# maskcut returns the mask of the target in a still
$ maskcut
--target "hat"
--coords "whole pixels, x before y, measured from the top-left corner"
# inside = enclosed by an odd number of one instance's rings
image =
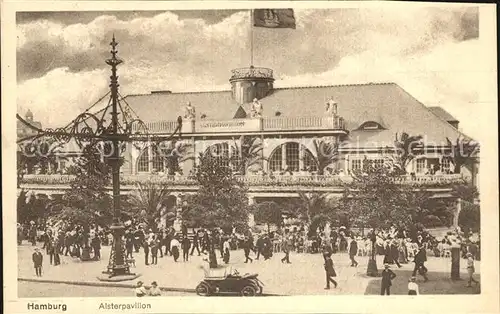
[[[143,284],[143,282],[142,281],[138,281],[137,284],[137,286],[142,286]]]
[[[416,277],[414,276],[413,276],[409,279],[412,281],[416,281]]]
[[[472,256],[472,253],[468,252],[467,254],[466,252],[466,256]]]
[[[157,286],[157,282],[155,281],[154,281],[150,284],[153,286]]]
[[[390,265],[387,263],[385,263],[384,266],[386,268],[390,268]]]

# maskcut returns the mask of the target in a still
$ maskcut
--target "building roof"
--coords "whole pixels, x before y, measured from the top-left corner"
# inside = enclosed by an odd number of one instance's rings
[[[268,96],[259,100],[263,106],[263,117],[276,117],[276,112],[281,112],[280,117],[319,116],[324,116],[326,102],[332,97],[338,104],[338,114],[344,118],[347,127],[351,132],[348,140],[355,146],[358,140],[362,142],[362,147],[379,147],[393,144],[396,133],[406,132],[411,135],[423,135],[425,142],[437,145],[446,145],[446,138],[454,139],[464,135],[396,84],[392,83],[369,83],[365,84],[277,88]],[[196,107],[197,117],[206,114],[206,120],[232,120],[239,108],[239,104],[233,99],[231,91],[216,91],[212,92],[130,95],[124,98],[144,122],[151,122],[165,120],[171,121],[182,114],[185,102],[189,101]],[[386,130],[355,130],[368,120],[377,122],[383,126]],[[243,104],[242,106],[248,113],[251,104]]]
[[[434,107],[428,107],[430,111],[437,115],[438,116],[442,119],[449,122],[459,122],[459,121],[444,109],[442,107],[436,106],[432,106]]]

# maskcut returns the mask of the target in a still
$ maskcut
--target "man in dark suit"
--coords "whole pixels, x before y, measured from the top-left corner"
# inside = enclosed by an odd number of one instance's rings
[[[425,249],[422,245],[419,249],[418,253],[415,255],[414,260],[415,266],[413,271],[412,276],[415,277],[417,272],[424,277],[424,281],[428,281],[428,278],[426,274],[428,270],[427,269],[424,264],[426,261],[426,253]]]
[[[35,252],[32,255],[32,261],[33,261],[36,274],[36,276],[42,276],[42,272],[43,256],[41,252],[40,252],[38,248],[35,248]]]
[[[356,240],[353,236],[351,243],[350,242],[349,255],[351,262],[351,267],[357,267],[358,263],[355,259],[356,254],[357,256],[358,249],[358,245]]]
[[[330,282],[334,284],[335,288],[336,288],[338,284],[337,283],[332,277],[336,277],[336,273],[334,269],[333,262],[331,258],[331,254],[327,252],[323,253],[325,261],[324,267],[326,275],[326,285],[325,289],[327,290],[330,289]]]
[[[200,255],[199,241],[199,237],[198,232],[195,232],[194,235],[193,239],[192,248],[190,254],[192,256],[194,252],[195,248],[197,250],[198,254],[199,257]]]
[[[397,276],[392,271],[390,268],[389,264],[386,263],[384,266],[385,269],[382,272],[381,292],[381,295],[390,295],[390,287],[392,284],[392,280]]]

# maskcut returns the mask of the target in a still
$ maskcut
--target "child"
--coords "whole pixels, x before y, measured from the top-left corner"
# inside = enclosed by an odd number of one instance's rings
[[[143,283],[142,281],[138,281],[137,284],[137,286],[135,290],[135,293],[137,297],[142,297],[146,296],[148,292],[147,291],[145,287],[144,288]]]
[[[418,285],[416,282],[416,277],[412,276],[409,281],[408,286],[408,295],[419,295],[419,292]]]
[[[149,290],[149,295],[152,296],[161,296],[161,290],[159,289],[156,281],[153,281],[151,284],[151,288]]]
[[[36,274],[36,276],[42,276],[42,272],[43,256],[41,252],[40,252],[38,248],[35,248],[35,252],[32,255],[32,259],[33,261]]]
[[[467,287],[471,287],[471,283],[474,282],[477,286],[479,283],[479,281],[475,280],[473,277],[473,275],[475,271],[474,262],[474,258],[473,258],[471,253],[469,251],[466,255],[467,259],[467,269],[469,276],[468,283]]]

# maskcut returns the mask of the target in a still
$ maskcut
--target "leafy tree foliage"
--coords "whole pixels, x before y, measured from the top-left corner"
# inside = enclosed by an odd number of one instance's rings
[[[110,182],[110,167],[101,159],[101,155],[94,145],[89,145],[83,148],[82,155],[76,161],[75,167],[72,167],[72,174],[76,176],[70,184],[70,188],[64,195],[61,201],[58,205],[59,210],[56,217],[60,220],[72,223],[81,224],[84,228],[88,228],[90,224],[95,223],[102,226],[110,224],[112,217],[112,198],[107,192],[106,188]]]
[[[260,164],[263,159],[265,159],[262,154],[263,147],[259,137],[253,136],[244,136],[244,135],[240,137],[240,145],[234,144],[233,149],[232,159],[236,159],[237,168],[236,172],[240,174],[245,175],[248,168],[256,164]]]
[[[172,222],[175,218],[175,208],[170,208],[170,211],[165,212],[168,208],[167,203],[171,194],[168,186],[164,184],[144,183],[139,183],[137,187],[127,199],[130,216],[136,220],[145,223],[154,230],[157,228],[160,219],[164,214],[167,222]]]
[[[362,171],[353,176],[353,182],[347,185],[344,194],[344,200],[355,223],[359,226],[367,226],[373,228],[385,228],[395,225],[399,227],[408,228],[422,222],[427,215],[429,215],[429,211],[425,206],[425,202],[430,198],[430,193],[422,190],[416,190],[412,187],[406,185],[398,184],[396,179],[397,173],[386,167],[376,167],[372,164],[368,163]]]
[[[326,168],[331,164],[338,160],[338,156],[339,156],[338,152],[339,146],[337,143],[324,140],[320,139],[314,139],[313,142],[317,158],[318,175],[323,175]]]
[[[152,148],[166,161],[166,166],[168,170],[168,175],[173,175],[177,172],[182,172],[180,165],[183,162],[189,160],[193,160],[194,156],[192,154],[192,145],[190,144],[173,139],[173,140],[166,142],[154,143]]]
[[[469,166],[478,162],[474,157],[479,147],[479,143],[477,143],[470,139],[459,137],[454,143],[447,137],[447,143],[451,150],[451,156],[452,161],[455,166],[454,172],[458,175],[461,171],[462,166]]]
[[[411,136],[407,133],[403,132],[399,138],[396,132],[394,144],[395,153],[393,156],[389,157],[389,161],[392,165],[392,167],[397,174],[407,174],[406,169],[410,162],[418,155],[423,153],[420,149],[423,145],[421,135]]]
[[[199,186],[199,188],[196,194],[187,196],[187,202],[189,209],[183,217],[194,225],[209,228],[219,227],[224,228],[236,227],[237,230],[244,231],[248,230],[248,217],[249,209],[248,203],[247,190],[245,186],[235,178],[230,168],[226,166],[229,161],[220,156],[213,157],[209,154],[202,155],[200,154],[195,176]]]
[[[268,233],[270,230],[270,225],[274,225],[278,228],[282,227],[283,221],[282,214],[282,210],[278,204],[274,202],[269,202],[267,201],[254,205],[254,218],[257,223],[263,223],[267,225]]]

